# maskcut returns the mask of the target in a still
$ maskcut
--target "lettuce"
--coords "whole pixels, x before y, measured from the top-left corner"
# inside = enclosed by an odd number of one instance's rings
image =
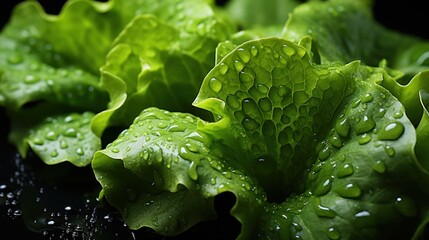
[[[429,157],[426,146],[429,139],[429,71],[427,57],[429,41],[386,28],[372,18],[371,1],[336,0],[322,1],[274,1],[262,5],[250,0],[233,0],[222,8],[210,1],[190,0],[165,0],[109,1],[69,0],[58,15],[47,15],[35,1],[27,1],[17,7],[10,22],[0,35],[0,102],[13,121],[9,139],[24,157],[31,148],[45,164],[52,165],[67,161],[78,167],[90,166],[101,188],[99,198],[119,211],[130,230],[150,228],[163,236],[175,236],[189,231],[194,225],[218,218],[216,203],[224,194],[232,194],[234,202],[229,212],[241,225],[237,239],[364,239],[396,238],[417,239],[423,236],[429,218],[428,211]],[[110,139],[110,130],[116,128],[121,132]]]

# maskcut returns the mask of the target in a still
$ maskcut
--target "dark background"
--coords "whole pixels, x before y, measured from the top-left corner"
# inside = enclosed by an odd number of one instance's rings
[[[412,0],[402,1],[380,0],[375,0],[374,9],[374,17],[387,27],[396,29],[402,32],[420,36],[429,39],[429,30],[428,21],[429,9],[425,6],[428,2],[425,0]],[[3,26],[10,17],[11,9],[18,3],[23,1],[21,0],[10,0],[6,1],[1,1],[0,6],[0,13],[1,19],[0,26]],[[38,0],[45,8],[48,13],[57,13],[66,0]],[[224,4],[228,0],[215,0],[220,4]]]
[[[402,1],[380,0],[375,0],[374,9],[374,15],[377,20],[387,27],[396,29],[405,33],[416,35],[429,39],[429,27],[427,23],[429,23],[428,17],[429,13],[429,9],[425,6],[428,2],[425,0],[412,0]],[[10,16],[11,10],[17,3],[22,2],[22,0],[10,0],[0,2],[0,13],[1,19],[0,26],[2,26],[6,23]],[[50,13],[57,13],[66,0],[38,0],[44,6],[46,11]],[[228,0],[215,0],[220,4],[224,4]]]

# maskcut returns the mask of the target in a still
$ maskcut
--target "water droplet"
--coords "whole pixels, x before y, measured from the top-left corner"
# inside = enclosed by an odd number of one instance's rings
[[[199,152],[199,149],[197,145],[189,142],[185,144],[186,147],[190,152],[197,153]]]
[[[48,131],[46,134],[46,139],[53,141],[57,139],[58,138],[58,134],[54,131]]]
[[[366,103],[371,102],[374,98],[372,94],[370,93],[368,93],[364,95],[361,100],[363,102],[361,103]]]
[[[36,144],[37,145],[43,145],[44,141],[41,139],[37,137],[36,137],[32,139],[32,143]]]
[[[328,227],[328,232],[327,232],[329,239],[336,240],[340,239],[341,235],[340,234],[334,227],[330,227],[329,229]]]
[[[317,186],[313,192],[316,196],[320,196],[325,194],[329,192],[331,188],[332,183],[332,179],[331,178],[327,178],[322,184],[318,184]]]
[[[409,197],[405,196],[399,196],[401,197],[397,197],[395,200],[394,206],[397,211],[404,216],[409,217],[411,217],[416,216],[418,211],[417,210],[416,205],[413,200]]]
[[[76,150],[76,153],[79,155],[84,155],[84,150],[81,148],[79,146]]]
[[[331,153],[331,148],[328,146],[326,146],[320,150],[318,154],[318,158],[322,161],[326,160],[330,155]]]
[[[116,148],[112,148],[110,151],[113,153],[119,153],[120,151],[120,150]]]
[[[347,198],[355,198],[360,196],[362,192],[359,186],[353,183],[349,183],[344,185],[343,185],[336,188],[336,192],[341,196]]]
[[[395,140],[399,138],[403,133],[405,129],[403,124],[399,122],[396,121],[391,123],[387,124],[383,129],[382,128],[378,134],[378,139],[383,140]]]
[[[52,157],[57,157],[59,154],[57,150],[53,150],[50,155]]]
[[[350,125],[347,118],[344,119],[336,123],[335,129],[340,136],[344,137],[348,137],[348,136],[350,132]]]
[[[357,218],[363,218],[370,217],[371,215],[369,211],[364,210],[362,211],[361,211],[355,214],[354,216]]]
[[[397,119],[399,119],[399,118],[403,117],[404,113],[404,111],[402,110],[400,111],[395,113],[393,117]]]
[[[234,67],[237,72],[241,72],[243,70],[244,66],[243,62],[242,62],[238,60],[237,60],[233,62],[234,66]]]
[[[237,53],[240,59],[245,63],[249,62],[251,58],[251,57],[250,53],[246,50],[242,48],[239,48],[237,51]]]
[[[76,137],[77,135],[77,130],[74,128],[68,128],[64,131],[63,135],[64,133],[64,136],[71,137]]]
[[[376,161],[372,166],[372,169],[376,172],[381,174],[385,172],[386,168],[386,166],[384,162],[385,161],[380,160]]]
[[[247,85],[253,85],[254,83],[254,75],[247,72],[241,71],[240,71],[239,75],[239,79],[242,84]]]
[[[198,175],[197,171],[198,163],[196,161],[192,161],[190,165],[188,170],[188,174],[191,179],[196,180],[198,179]]]
[[[362,145],[366,144],[370,142],[372,138],[370,134],[365,133],[363,134],[360,136],[359,137],[358,142],[361,146]]]
[[[356,125],[356,127],[355,129],[357,134],[362,134],[370,131],[374,128],[376,124],[373,119],[365,115]]]
[[[209,84],[210,90],[211,88],[214,92],[218,93],[222,88],[222,82],[220,81],[216,78],[211,78]]]
[[[219,66],[219,71],[222,75],[226,74],[229,68],[228,65],[227,65],[224,63],[220,63]]]
[[[338,168],[337,173],[337,177],[340,178],[346,177],[352,175],[354,172],[353,165],[348,163],[344,163]]]
[[[393,146],[387,145],[384,147],[386,153],[387,153],[388,156],[393,157],[395,154],[395,148],[394,150]]]
[[[33,75],[27,75],[24,80],[25,83],[29,84],[33,84],[39,81],[39,78],[38,78]]]
[[[296,53],[296,50],[292,47],[287,45],[283,45],[282,48],[283,53],[290,57]]]
[[[257,56],[259,50],[258,49],[256,46],[252,46],[250,52],[251,50],[251,54],[254,56]]]
[[[337,148],[341,148],[343,146],[343,142],[342,142],[341,138],[340,138],[337,136],[334,135],[330,137],[329,140],[328,140],[331,145]]]
[[[316,207],[314,209],[316,214],[320,217],[333,218],[337,216],[337,214],[331,209],[327,207],[321,205],[319,200],[314,206]]]

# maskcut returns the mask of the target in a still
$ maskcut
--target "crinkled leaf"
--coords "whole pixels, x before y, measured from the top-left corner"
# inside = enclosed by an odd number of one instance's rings
[[[273,0],[265,1],[243,0],[232,0],[227,2],[226,10],[233,20],[244,29],[248,29],[271,26],[278,25],[284,25],[288,17],[288,15],[300,2],[296,0]]]
[[[250,186],[255,185],[234,162],[232,149],[215,142],[205,133],[197,129],[198,118],[186,113],[173,113],[155,108],[147,108],[136,118],[133,124],[105,149],[96,153],[92,165],[96,176],[103,188],[103,196],[114,206],[119,209],[127,224],[133,229],[137,229],[143,226],[148,226],[165,235],[175,235],[187,229],[198,222],[214,218],[213,198],[220,193],[234,189],[234,193],[249,196],[238,202],[235,209],[247,209],[252,206],[246,198],[264,200],[263,192],[254,188],[252,192]],[[255,208],[254,215],[260,211]]]
[[[102,87],[109,92],[111,101],[107,110],[97,115],[94,121],[93,130],[100,136],[107,126],[117,125],[128,126],[141,110],[150,106],[154,106],[169,110],[192,112],[191,103],[197,92],[201,81],[214,63],[214,49],[218,42],[223,40],[233,32],[234,27],[220,15],[215,15],[215,9],[206,3],[200,1],[188,0],[173,4],[169,1],[156,2],[146,13],[135,18],[122,32],[115,41],[115,46],[109,53],[106,64],[102,68]]]
[[[315,51],[317,51],[322,62],[331,61],[339,61],[345,63],[356,60],[360,60],[365,64],[373,66],[377,66],[381,60],[387,59],[390,67],[404,72],[406,81],[423,69],[428,68],[427,60],[428,56],[429,42],[419,38],[387,29],[375,20],[371,11],[371,5],[368,1],[340,0],[333,0],[329,1],[312,1],[302,4],[294,9],[285,26],[282,36],[287,39],[292,40],[298,40],[305,35],[309,35],[314,39]]]
[[[420,203],[409,186],[414,180],[407,177],[410,172],[419,171],[414,154],[416,139],[415,129],[404,113],[404,106],[378,83],[382,82],[382,75],[369,73],[370,68],[355,62],[346,65],[334,64],[314,65],[310,53],[311,46],[305,40],[301,46],[277,37],[245,42],[221,60],[206,76],[194,104],[213,113],[215,122],[207,122],[183,113],[172,113],[152,108],[143,111],[130,127],[105,149],[97,152],[93,162],[93,169],[103,188],[103,193],[107,200],[120,210],[129,225],[133,228],[149,226],[166,235],[174,235],[186,229],[189,225],[173,229],[166,226],[178,226],[177,221],[187,216],[190,225],[212,217],[212,198],[223,192],[232,192],[237,199],[230,213],[242,223],[241,239],[253,236],[276,239],[308,238],[317,239],[321,237],[350,239],[364,237],[370,239],[399,236],[410,237],[419,218]],[[191,194],[190,203],[210,209],[207,213],[192,211],[187,213],[169,208],[160,212],[145,211],[156,196],[165,208],[171,195]],[[153,217],[167,215],[181,216],[177,219],[165,219],[153,221]]]
[[[90,112],[78,113],[68,113],[68,111],[64,111],[64,106],[59,106],[52,105],[48,106],[37,107],[34,109],[22,111],[11,115],[12,122],[10,138],[11,142],[15,144],[23,157],[26,157],[29,149],[31,149],[45,163],[49,165],[57,164],[63,162],[69,162],[76,166],[81,167],[89,165],[95,152],[101,148],[101,140],[91,131],[90,122],[95,113]],[[50,109],[48,116],[40,115],[40,109]]]

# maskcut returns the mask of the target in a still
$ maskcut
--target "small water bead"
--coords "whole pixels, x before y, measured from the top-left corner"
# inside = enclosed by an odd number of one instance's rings
[[[350,124],[347,118],[344,119],[336,123],[335,129],[338,134],[342,137],[348,137],[350,132]]]
[[[402,117],[403,117],[404,113],[404,112],[402,109],[401,111],[394,113],[394,118],[398,119]]]
[[[359,186],[353,183],[349,183],[342,186],[340,186],[336,188],[336,192],[342,197],[349,198],[354,198],[359,197],[362,193],[362,192]]]
[[[296,50],[292,47],[287,45],[283,45],[282,48],[283,53],[290,57],[296,53]]]
[[[343,142],[339,136],[335,135],[332,136],[328,139],[330,140],[328,140],[331,145],[337,148],[341,148],[343,146]]]
[[[59,154],[57,150],[53,150],[50,155],[52,157],[57,157]]]
[[[43,145],[44,143],[44,142],[41,138],[35,137],[32,139],[32,143],[36,144],[37,145]]]
[[[370,117],[366,115],[364,115],[361,120],[357,123],[355,129],[357,134],[362,134],[370,131],[375,128],[376,124],[374,120]]]
[[[374,98],[372,94],[370,93],[368,93],[364,95],[361,100],[363,102],[361,103],[366,103],[371,102]]]
[[[74,128],[67,128],[63,133],[64,136],[69,137],[77,137],[77,135],[78,131]]]
[[[221,82],[216,78],[211,78],[209,82],[209,85],[210,89],[217,93],[222,89],[222,82]]]
[[[383,129],[382,128],[378,134],[378,139],[383,140],[395,140],[402,136],[402,133],[403,135],[405,129],[403,124],[400,122],[397,121],[387,124]]]
[[[249,86],[254,84],[254,76],[255,76],[253,72],[240,71],[239,74],[239,79],[241,83],[247,86]]]
[[[228,65],[224,63],[220,63],[219,66],[219,71],[222,75],[226,74],[229,69]]]
[[[237,53],[240,59],[245,63],[249,62],[251,58],[251,54],[246,50],[242,48],[239,48],[237,51]]]
[[[280,85],[277,89],[277,93],[280,97],[284,97],[290,94],[291,94],[291,92],[292,90],[284,85]]]
[[[385,161],[380,160],[376,161],[372,166],[372,169],[376,172],[381,174],[385,172],[386,170],[386,166],[384,162]]]
[[[250,51],[253,56],[257,56],[259,51],[257,46],[252,46],[250,50]]]
[[[319,196],[325,195],[327,193],[331,190],[332,183],[332,179],[331,178],[327,178],[329,179],[324,180],[322,184],[318,184],[314,191],[313,190],[314,195]]]
[[[82,148],[78,147],[76,150],[76,152],[77,154],[82,156],[83,154],[84,156],[84,150]]]
[[[120,151],[120,150],[116,148],[113,148],[109,150],[113,153],[119,153]]]
[[[384,148],[386,153],[389,157],[394,157],[395,153],[396,153],[394,148],[392,148],[394,147],[390,145],[386,145]]]
[[[39,81],[39,78],[33,75],[28,75],[24,78],[24,82],[28,84],[33,84]]]
[[[341,236],[339,232],[340,231],[338,231],[333,227],[329,227],[331,228],[328,228],[327,234],[329,238],[329,239],[333,240],[337,240],[341,238]]]
[[[318,154],[318,158],[322,161],[325,161],[330,156],[332,149],[327,145],[321,149]]]
[[[54,131],[48,131],[45,136],[46,139],[53,141],[57,139],[58,137],[58,133]]]
[[[371,135],[366,133],[365,133],[361,135],[360,135],[358,139],[358,143],[361,145],[363,145],[369,143],[372,139]]]
[[[405,196],[400,196],[395,199],[395,201],[394,206],[397,211],[404,216],[408,217],[412,217],[417,215],[418,212],[417,209],[415,202],[409,197]]]
[[[235,69],[237,72],[241,72],[243,70],[244,66],[243,62],[239,61],[240,60],[235,60],[233,64]]]
[[[314,209],[316,214],[320,217],[333,218],[337,216],[336,212],[333,210],[327,207],[323,206],[319,203],[320,204],[316,204]]]
[[[352,175],[354,172],[353,165],[348,163],[344,163],[338,167],[336,176],[339,178],[343,178]]]

